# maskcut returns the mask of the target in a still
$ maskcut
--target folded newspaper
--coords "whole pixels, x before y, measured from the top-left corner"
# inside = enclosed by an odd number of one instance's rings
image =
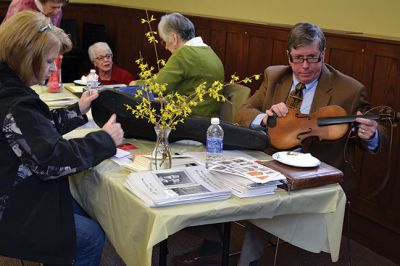
[[[214,162],[212,166],[208,169],[211,170],[229,174],[238,175],[245,178],[250,180],[256,183],[265,183],[282,180],[286,180],[286,177],[279,172],[267,167],[260,164],[252,160],[245,158],[239,157],[237,158],[227,159]]]
[[[228,199],[231,195],[231,191],[225,187],[219,179],[214,178],[210,172],[202,166],[195,166],[179,169],[174,169],[151,171],[147,171],[135,173],[131,173],[127,178],[125,185],[129,190],[143,201],[148,207],[158,207],[182,204],[195,203]]]
[[[269,195],[274,193],[278,185],[282,185],[280,181],[273,181],[265,183],[257,183],[238,175],[229,174],[225,173],[214,172],[213,175],[222,182],[223,182],[224,186],[230,189],[234,195],[240,198],[244,198],[260,196]]]
[[[277,187],[277,186],[281,184],[281,180],[286,180],[285,176],[274,170],[259,164],[252,159],[241,157],[236,157],[217,161],[209,168],[215,177],[223,182],[224,185],[230,189],[235,196],[242,198],[260,196],[273,194]]]

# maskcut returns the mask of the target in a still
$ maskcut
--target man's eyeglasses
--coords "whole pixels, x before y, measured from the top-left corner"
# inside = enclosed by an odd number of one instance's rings
[[[107,60],[111,60],[113,58],[113,54],[107,54],[104,56],[99,56],[94,59],[100,61],[105,61],[107,58]]]
[[[303,63],[305,59],[307,62],[308,63],[316,63],[321,62],[322,58],[322,53],[317,57],[310,57],[296,56],[292,56],[289,52],[289,59],[291,63]]]
[[[38,33],[41,33],[47,30],[51,30],[53,29],[53,25],[50,23],[46,25],[39,28]]]

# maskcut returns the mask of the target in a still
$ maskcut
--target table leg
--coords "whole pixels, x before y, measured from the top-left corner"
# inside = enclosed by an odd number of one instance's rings
[[[223,223],[223,227],[222,246],[222,266],[228,266],[229,264],[229,259],[230,239],[231,227],[231,223],[229,222],[225,222],[227,223]]]
[[[167,266],[167,262],[168,248],[168,239],[166,239],[161,242],[160,241],[159,248],[159,266]]]

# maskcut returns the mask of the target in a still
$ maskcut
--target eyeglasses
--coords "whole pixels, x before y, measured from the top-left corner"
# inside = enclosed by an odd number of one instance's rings
[[[293,57],[289,52],[289,59],[291,63],[296,63],[294,64],[300,63],[304,63],[302,62],[307,61],[307,63],[317,63],[321,61],[322,59],[322,53],[317,57],[311,57],[295,56]]]
[[[46,25],[39,28],[38,33],[41,33],[47,30],[52,30],[54,26],[50,23]]]
[[[100,56],[95,58],[95,60],[101,61],[105,61],[107,58],[107,60],[111,60],[113,58],[113,54],[107,54],[104,56]]]

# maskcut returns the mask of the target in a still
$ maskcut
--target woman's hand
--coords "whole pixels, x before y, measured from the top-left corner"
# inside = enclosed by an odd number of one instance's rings
[[[374,135],[377,129],[378,124],[376,121],[367,119],[365,118],[359,118],[361,117],[355,119],[355,121],[359,123],[358,128],[358,135],[361,139],[366,140],[367,140],[371,139]],[[358,110],[357,115],[361,115],[363,114],[359,111]]]
[[[103,125],[102,129],[108,133],[114,141],[116,146],[122,144],[123,138],[124,133],[121,127],[120,123],[116,122],[116,114],[113,114],[107,122],[107,123]]]
[[[96,99],[99,95],[97,91],[95,90],[94,89],[90,95],[88,91],[86,91],[82,94],[80,99],[79,102],[79,107],[81,114],[86,114],[90,109],[92,101]]]

